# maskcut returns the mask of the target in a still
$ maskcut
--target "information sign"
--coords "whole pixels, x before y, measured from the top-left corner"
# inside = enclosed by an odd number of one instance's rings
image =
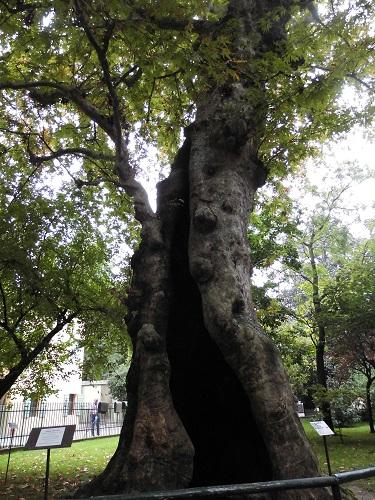
[[[58,448],[65,447],[70,447],[72,442],[74,433],[76,426],[74,425],[68,425],[64,426],[58,426],[41,428],[33,428],[25,445],[25,450],[40,449]]]
[[[334,433],[327,424],[323,421],[314,421],[309,423],[311,424],[311,425],[320,436],[334,435]]]
[[[329,475],[332,475],[330,460],[329,456],[327,443],[326,436],[333,435],[334,435],[334,433],[327,424],[323,421],[314,421],[310,422],[311,425],[320,436],[322,436],[327,460],[327,466]]]
[[[53,427],[49,428],[41,428],[35,447],[42,448],[40,447],[46,448],[50,448],[49,447],[58,445],[59,447],[62,443],[62,441],[65,431],[65,427]]]
[[[49,474],[50,464],[50,456],[51,448],[71,447],[76,425],[66,425],[64,426],[45,427],[33,428],[31,431],[27,442],[24,449],[26,450],[47,449],[46,472],[45,477],[44,500],[48,499]]]

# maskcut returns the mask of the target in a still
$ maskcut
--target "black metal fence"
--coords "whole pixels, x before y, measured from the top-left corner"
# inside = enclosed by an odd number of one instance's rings
[[[16,403],[0,405],[0,449],[9,447],[12,438],[12,447],[21,447],[25,445],[32,428],[37,427],[46,427],[75,424],[76,428],[74,436],[74,440],[90,438],[98,435],[105,436],[116,435],[120,433],[125,413],[125,403],[101,404],[99,411],[98,418],[94,419],[91,409],[91,404],[83,403],[72,404],[68,402],[64,403],[29,402],[22,403]]]
[[[132,494],[125,494],[109,495],[90,497],[99,500],[182,500],[180,499],[227,498],[232,496],[251,495],[280,491],[293,490],[302,490],[320,488],[326,487],[332,489],[332,498],[335,500],[342,500],[340,485],[344,483],[350,482],[368,477],[375,476],[375,467],[336,474],[330,476],[303,478],[264,482],[232,485],[200,487],[185,489]]]

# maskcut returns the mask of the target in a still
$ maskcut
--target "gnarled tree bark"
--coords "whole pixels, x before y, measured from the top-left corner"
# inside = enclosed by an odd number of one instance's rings
[[[157,214],[144,227],[141,244],[132,261],[134,275],[128,301],[128,328],[135,348],[127,382],[129,405],[118,448],[106,469],[98,478],[81,490],[78,494],[129,492],[312,476],[319,475],[318,467],[295,411],[293,397],[278,353],[272,342],[262,331],[257,321],[250,290],[251,264],[246,230],[256,190],[265,181],[265,170],[257,156],[265,115],[265,102],[250,103],[247,95],[252,80],[247,75],[240,75],[240,80],[213,87],[198,101],[195,123],[186,130],[186,140],[178,154],[169,177],[159,185]],[[256,57],[282,40],[291,0],[277,1],[231,0],[227,20],[236,21],[238,29],[233,37],[234,53],[242,58]],[[276,6],[284,7],[286,13],[265,36],[257,29],[257,22],[264,12]],[[271,499],[328,499],[332,496],[324,489],[309,491],[280,493]],[[272,496],[260,495],[266,500]]]

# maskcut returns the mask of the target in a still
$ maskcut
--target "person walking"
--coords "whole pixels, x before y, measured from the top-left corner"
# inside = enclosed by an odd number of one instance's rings
[[[91,415],[91,433],[93,438],[95,434],[95,426],[97,431],[97,436],[101,435],[100,434],[99,430],[100,418],[99,414],[98,409],[99,404],[98,399],[95,399],[91,407],[90,413]]]

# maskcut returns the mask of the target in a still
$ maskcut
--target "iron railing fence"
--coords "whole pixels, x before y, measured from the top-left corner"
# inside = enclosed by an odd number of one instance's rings
[[[60,403],[49,403],[41,401],[35,404],[29,402],[25,403],[16,403],[0,405],[0,449],[6,448],[12,445],[12,447],[21,447],[25,445],[32,428],[37,427],[46,427],[75,424],[76,428],[74,436],[74,440],[84,439],[92,437],[93,431],[96,437],[99,429],[99,435],[104,436],[116,435],[120,433],[125,413],[125,404],[121,403],[114,403],[110,405],[102,405],[101,411],[98,422],[93,422],[91,407],[92,405],[88,403],[81,403],[71,404],[70,402]],[[12,428],[14,428],[14,433],[12,438]]]
[[[89,497],[92,499],[99,500],[179,500],[184,499],[227,498],[232,496],[249,495],[290,490],[302,490],[329,487],[332,491],[332,498],[335,500],[342,500],[340,485],[344,483],[351,482],[373,476],[375,476],[375,467],[362,469],[347,472],[339,473],[329,476],[293,479],[243,484],[201,487],[176,490],[131,494],[120,494]]]

